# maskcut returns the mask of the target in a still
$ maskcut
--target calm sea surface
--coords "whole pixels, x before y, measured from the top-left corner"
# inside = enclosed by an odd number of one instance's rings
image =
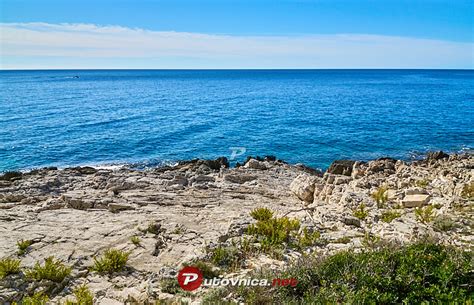
[[[246,155],[259,155],[272,154],[291,163],[302,162],[312,166],[324,168],[332,161],[339,158],[366,159],[388,156],[408,159],[432,149],[452,151],[474,149],[474,71],[400,70],[110,70],[63,70],[59,71],[0,71],[0,171],[29,169],[36,167],[132,163],[141,166],[152,166],[184,159],[199,158],[231,157],[233,151],[238,154],[245,150],[245,154],[236,157],[235,162],[244,159]]]

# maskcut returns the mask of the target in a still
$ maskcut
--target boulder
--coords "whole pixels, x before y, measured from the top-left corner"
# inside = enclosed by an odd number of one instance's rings
[[[246,168],[248,168],[260,170],[266,170],[267,168],[267,166],[262,162],[255,159],[249,159],[245,165],[243,166]]]
[[[290,185],[290,190],[300,199],[304,201],[309,203],[313,202],[313,198],[315,189],[315,185],[317,181],[317,177],[304,174],[300,174],[300,175],[296,177]]]
[[[329,173],[338,175],[342,175],[351,176],[352,170],[355,163],[355,161],[351,160],[335,160],[330,166],[327,171]]]
[[[403,198],[402,203],[404,207],[408,208],[417,207],[421,207],[427,204],[429,204],[428,203],[430,199],[430,195],[426,194],[414,194],[410,195],[407,195]]]
[[[442,151],[435,151],[433,152],[428,152],[426,158],[428,160],[437,160],[449,158],[449,155],[445,153]]]
[[[379,158],[379,159],[369,162],[368,165],[367,171],[370,172],[374,173],[381,172],[387,172],[394,173],[395,171],[395,167],[397,160],[396,160],[392,158]]]

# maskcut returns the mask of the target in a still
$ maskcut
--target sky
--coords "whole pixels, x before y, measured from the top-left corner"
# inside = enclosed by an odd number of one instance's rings
[[[0,0],[0,69],[71,69],[75,68],[116,69],[153,69],[298,68],[455,68],[474,69],[474,1],[454,0],[222,0],[169,0],[165,1],[155,0]]]

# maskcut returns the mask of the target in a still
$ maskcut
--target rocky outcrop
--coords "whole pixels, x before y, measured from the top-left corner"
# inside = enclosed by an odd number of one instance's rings
[[[73,268],[69,283],[55,288],[52,303],[62,303],[71,293],[71,288],[84,283],[93,291],[97,304],[123,304],[133,299],[140,304],[148,300],[165,299],[173,296],[162,290],[162,283],[168,276],[175,276],[182,263],[205,257],[207,248],[239,239],[254,221],[248,214],[257,207],[268,207],[277,217],[285,216],[298,219],[302,227],[321,236],[318,242],[304,249],[286,251],[279,260],[260,254],[246,263],[246,270],[238,271],[240,275],[268,264],[280,267],[306,253],[315,253],[322,256],[346,249],[361,249],[377,240],[401,244],[428,237],[468,249],[474,244],[473,227],[472,197],[474,186],[474,155],[438,156],[427,161],[407,162],[385,158],[367,162],[335,161],[325,173],[300,165],[290,165],[272,158],[251,158],[242,166],[230,169],[227,159],[186,161],[173,166],[140,171],[126,168],[104,169],[87,167],[64,169],[41,169],[27,173],[11,175],[0,181],[0,258],[9,257],[19,258],[23,267],[28,268],[52,255]],[[108,248],[115,248],[130,252],[128,267],[123,273],[103,276],[89,270],[94,258]],[[0,282],[0,303],[19,301],[21,297],[34,291],[48,288],[46,282],[33,285],[16,275],[10,275]],[[23,256],[17,256],[19,240],[33,240]],[[197,293],[189,298],[199,301],[201,294]]]

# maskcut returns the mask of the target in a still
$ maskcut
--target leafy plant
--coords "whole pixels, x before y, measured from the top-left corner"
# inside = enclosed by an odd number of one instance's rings
[[[17,245],[18,249],[17,254],[21,256],[22,255],[24,255],[27,251],[30,245],[32,245],[33,242],[30,240],[19,240],[18,242],[17,240]]]
[[[208,263],[201,260],[196,260],[189,263],[186,263],[182,265],[185,266],[192,266],[198,268],[201,272],[204,278],[208,279],[212,278],[217,277],[219,276],[219,272],[214,270],[214,268],[209,264]]]
[[[384,247],[374,250],[359,252],[343,251],[324,258],[307,256],[294,263],[284,270],[274,271],[267,269],[259,271],[255,276],[267,279],[270,283],[274,278],[289,279],[294,278],[298,282],[296,286],[272,287],[236,287],[228,286],[211,292],[204,296],[204,304],[218,303],[226,296],[232,293],[232,298],[246,304],[472,304],[471,299],[474,286],[472,279],[472,267],[473,253],[447,246],[430,243],[418,243],[398,248]]]
[[[256,236],[262,246],[263,249],[268,249],[272,247],[282,246],[286,243],[289,243],[291,237],[296,235],[297,232],[300,227],[300,222],[296,219],[289,219],[288,217],[284,217],[278,218],[274,217],[269,219],[263,220],[258,220],[256,224],[250,225],[247,229],[247,234]]]
[[[381,186],[371,195],[374,200],[376,201],[377,205],[378,208],[382,208],[384,205],[388,200],[388,196],[387,192],[388,188],[385,186]]]
[[[27,296],[22,299],[21,304],[24,305],[45,305],[48,303],[49,299],[47,295],[46,296],[43,292],[39,292],[37,293],[36,293],[31,296]]]
[[[53,256],[52,256],[45,259],[43,266],[37,262],[33,268],[25,271],[25,274],[27,278],[38,281],[44,280],[48,280],[59,283],[63,281],[67,277],[71,274],[71,268],[65,265],[61,262],[59,260],[55,260]]]
[[[368,215],[368,213],[365,208],[366,208],[365,204],[363,203],[361,203],[357,208],[353,210],[353,216],[361,220],[364,220]]]
[[[116,249],[107,249],[104,253],[102,257],[98,258],[94,258],[94,264],[90,269],[99,273],[110,273],[122,271],[125,267],[129,256],[131,253]]]
[[[240,265],[244,258],[242,253],[237,247],[233,246],[226,246],[220,245],[214,249],[210,251],[210,262],[217,266],[236,269]]]
[[[73,293],[75,297],[75,301],[67,300],[65,304],[66,305],[93,305],[93,301],[94,297],[90,290],[89,289],[84,283],[83,285],[79,286],[73,290]]]
[[[466,199],[473,200],[474,198],[474,182],[472,182],[468,184],[465,184],[461,193],[461,196]]]
[[[459,226],[453,219],[447,216],[439,216],[434,219],[433,226],[436,229],[434,230],[445,232],[449,231]]]
[[[257,208],[253,210],[252,210],[250,214],[252,218],[253,218],[258,221],[266,221],[272,218],[273,216],[273,211],[267,208]]]
[[[381,220],[384,222],[389,223],[393,221],[395,219],[400,217],[401,215],[401,213],[394,211],[390,210],[388,211],[384,211],[381,215]]]
[[[130,239],[131,242],[136,246],[140,246],[141,241],[139,237],[137,236],[132,236]]]
[[[366,248],[370,249],[374,249],[378,248],[381,244],[381,239],[380,237],[375,235],[368,232],[366,232],[362,240],[362,245]]]
[[[423,223],[428,223],[434,220],[434,207],[430,205],[423,208],[416,208],[415,211],[415,215],[417,220]]]
[[[2,258],[4,259],[0,259],[0,279],[2,279],[6,276],[10,275],[11,274],[16,274],[20,272],[20,260],[8,258]]]
[[[417,180],[415,183],[415,185],[422,188],[426,188],[430,183],[430,180],[426,179],[420,179],[422,180]]]
[[[321,234],[317,231],[311,232],[310,233],[306,227],[302,229],[302,233],[297,236],[297,247],[300,249],[318,244],[320,241]]]

